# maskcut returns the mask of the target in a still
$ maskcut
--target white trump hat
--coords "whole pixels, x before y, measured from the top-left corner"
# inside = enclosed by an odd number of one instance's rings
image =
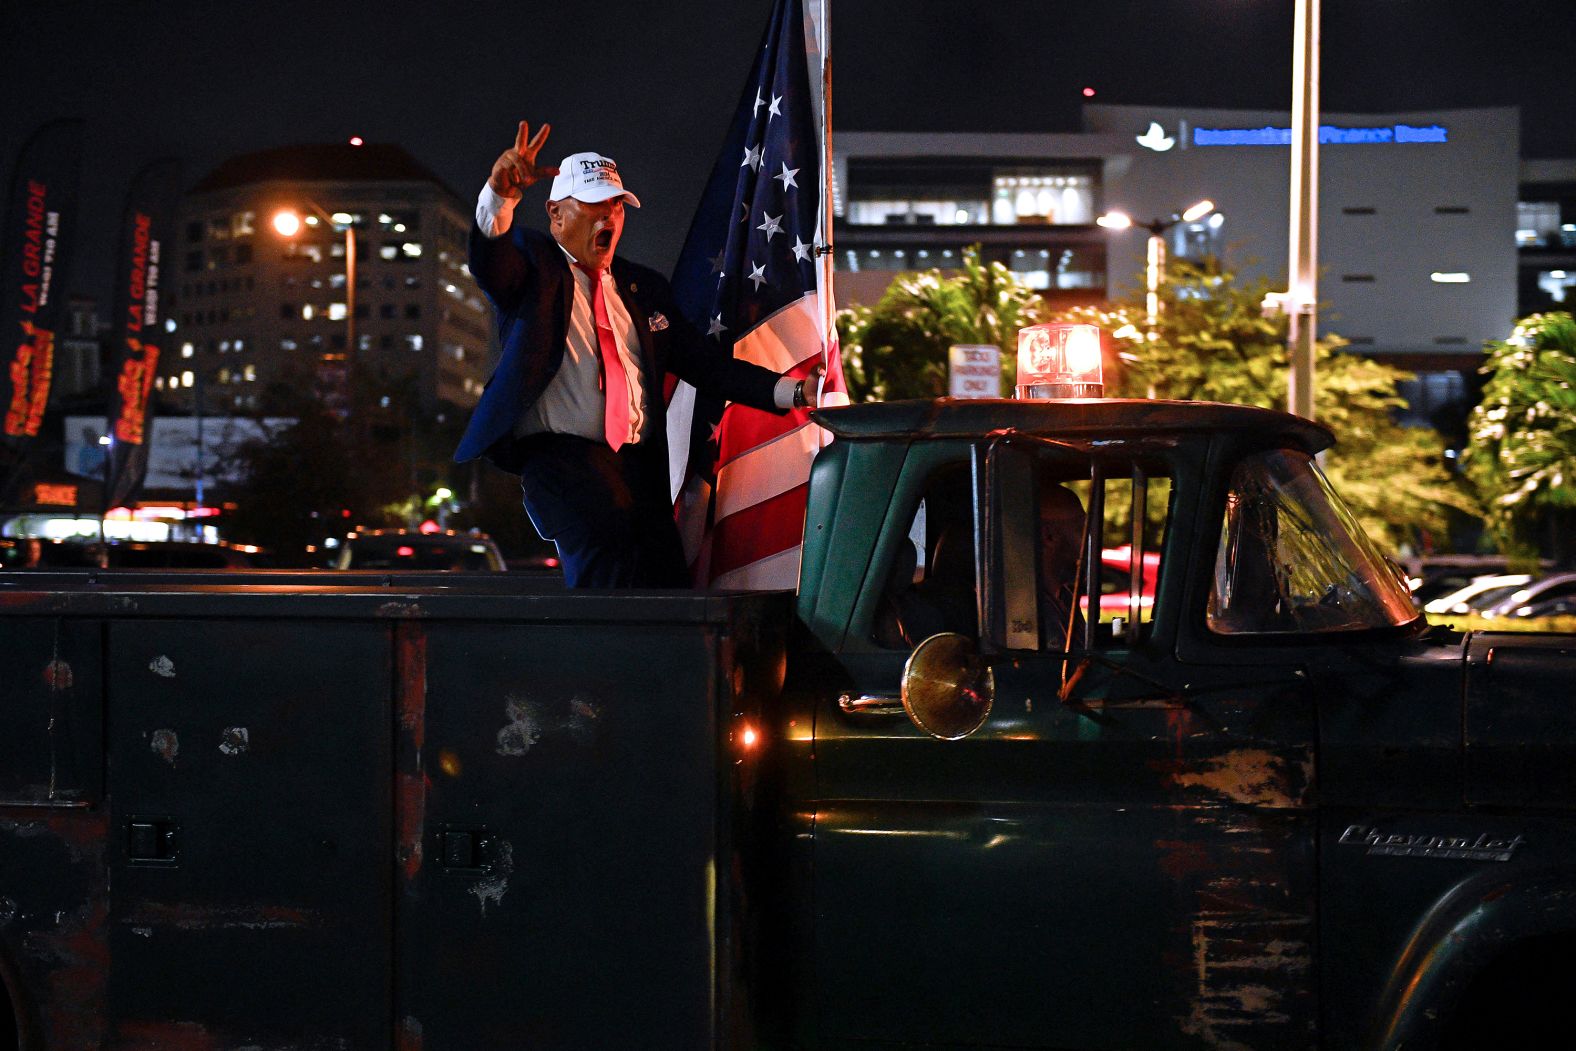
[[[593,152],[581,152],[564,158],[552,183],[549,199],[554,201],[569,197],[588,203],[596,203],[622,196],[632,207],[641,207],[637,197],[624,188],[615,161]]]

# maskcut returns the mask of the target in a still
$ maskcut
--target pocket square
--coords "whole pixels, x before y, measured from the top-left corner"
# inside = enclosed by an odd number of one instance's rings
[[[655,312],[648,318],[648,324],[650,331],[657,332],[661,331],[669,327],[669,320],[660,312]]]

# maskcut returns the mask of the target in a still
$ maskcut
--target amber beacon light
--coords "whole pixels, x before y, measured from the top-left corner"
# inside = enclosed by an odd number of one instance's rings
[[[1049,323],[1020,329],[1018,334],[1017,397],[1023,399],[1098,398],[1104,394],[1102,359],[1104,335],[1099,326],[1084,324]]]

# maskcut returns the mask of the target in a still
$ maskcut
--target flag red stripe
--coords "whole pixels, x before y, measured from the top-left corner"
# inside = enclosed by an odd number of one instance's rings
[[[713,579],[721,574],[799,545],[802,537],[807,491],[806,483],[742,510],[717,523],[714,529],[710,574]]]
[[[719,432],[720,444],[717,464],[719,468],[731,460],[757,446],[774,439],[808,422],[808,411],[795,409],[779,415],[733,403],[725,410]],[[818,351],[788,371],[787,375],[804,376],[821,356]]]

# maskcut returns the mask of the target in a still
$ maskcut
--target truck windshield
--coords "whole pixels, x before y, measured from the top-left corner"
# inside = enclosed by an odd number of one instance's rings
[[[1222,634],[1296,633],[1353,631],[1406,624],[1421,615],[1407,588],[1308,455],[1290,450],[1272,450],[1246,458],[1233,472],[1207,613],[1208,628]]]

